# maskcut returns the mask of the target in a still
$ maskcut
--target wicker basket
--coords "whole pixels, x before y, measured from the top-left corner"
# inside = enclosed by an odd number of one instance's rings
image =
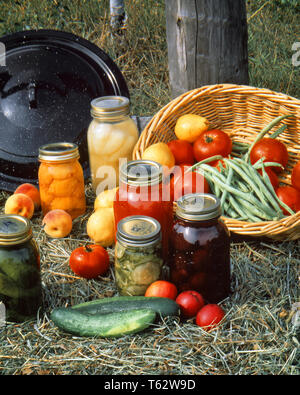
[[[252,142],[259,131],[277,116],[290,114],[295,115],[281,122],[287,124],[287,129],[277,138],[285,143],[289,152],[289,161],[286,171],[280,175],[280,181],[284,184],[290,184],[290,175],[292,167],[300,158],[300,101],[292,97],[265,89],[261,89],[253,87],[228,84],[206,86],[187,92],[173,100],[159,111],[145,127],[133,152],[133,159],[140,159],[144,149],[150,145],[160,141],[167,142],[175,138],[174,127],[177,120],[181,115],[188,113],[198,114],[207,118],[213,126],[221,128],[229,134],[233,141]],[[266,221],[257,223],[240,221],[226,217],[222,217],[230,231],[242,235],[260,237],[267,237],[277,240],[295,240],[300,238],[300,212],[294,215],[286,217],[278,221]]]

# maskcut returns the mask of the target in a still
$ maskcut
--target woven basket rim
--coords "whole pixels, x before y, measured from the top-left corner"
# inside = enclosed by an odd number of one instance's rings
[[[254,96],[263,99],[280,102],[281,105],[288,106],[289,109],[294,108],[299,110],[300,106],[300,100],[292,96],[265,88],[260,88],[248,85],[226,84],[216,84],[212,85],[207,85],[188,91],[173,99],[159,110],[149,121],[143,130],[133,152],[133,159],[139,159],[139,151],[141,142],[145,140],[147,146],[147,137],[151,136],[152,131],[156,128],[175,111],[185,104],[199,97],[210,95],[225,94]],[[234,227],[238,229],[237,233],[241,233],[247,235],[263,235],[268,236],[268,231],[273,231],[273,235],[279,235],[299,228],[298,232],[300,238],[300,212],[299,212],[276,221],[251,222],[236,220],[226,216],[222,216],[223,221],[228,224],[233,232]]]

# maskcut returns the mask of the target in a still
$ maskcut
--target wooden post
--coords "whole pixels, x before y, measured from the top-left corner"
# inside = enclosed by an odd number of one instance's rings
[[[169,71],[172,96],[176,97],[185,92],[209,84],[225,83],[248,84],[248,70],[247,25],[245,0],[165,0]]]

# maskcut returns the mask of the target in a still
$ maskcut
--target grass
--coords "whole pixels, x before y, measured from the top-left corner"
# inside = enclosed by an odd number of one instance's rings
[[[134,336],[126,336],[117,340],[80,338],[58,331],[48,316],[54,307],[79,303],[90,299],[112,296],[117,293],[114,281],[113,265],[106,276],[96,280],[84,280],[74,275],[69,268],[68,259],[72,250],[89,239],[86,233],[86,222],[93,209],[94,195],[88,182],[86,188],[88,207],[86,215],[74,221],[72,233],[65,239],[49,239],[41,229],[41,213],[36,213],[32,220],[34,237],[40,247],[44,302],[43,309],[35,321],[19,324],[10,323],[0,330],[0,375],[68,374],[181,375],[299,375],[299,327],[297,320],[296,304],[299,300],[299,270],[300,256],[299,241],[278,242],[269,240],[243,239],[234,239],[231,248],[232,278],[232,296],[221,303],[227,313],[223,324],[209,334],[194,324],[193,320],[183,321],[173,318],[158,322],[154,327]],[[96,43],[114,59],[124,74],[130,90],[132,102],[132,112],[137,115],[152,115],[170,100],[165,32],[164,2],[151,0],[143,1],[133,0],[127,2],[128,24],[125,39],[117,44],[111,38],[109,29],[108,0],[64,0],[60,1],[32,0],[17,1],[7,0],[0,3],[0,35],[24,29],[48,28],[65,30],[82,36]],[[298,21],[295,7],[280,5],[279,1],[248,1],[250,84],[279,91],[300,98],[299,73],[300,67],[296,68],[291,65],[292,43],[299,40]],[[0,191],[0,207],[2,212],[8,194]],[[113,262],[113,249],[109,250]]]
[[[170,94],[165,23],[164,0],[133,0],[125,3],[128,15],[128,25],[124,39],[120,42],[112,40],[109,25],[109,0],[67,0],[53,1],[39,0],[23,1],[7,0],[0,3],[0,35],[6,34],[20,30],[46,28],[64,30],[81,36],[95,43],[111,56],[121,70],[127,82],[130,91],[132,104],[132,113],[136,115],[152,116],[164,105],[170,101]],[[267,88],[285,93],[300,98],[300,67],[294,67],[291,61],[293,53],[292,44],[299,40],[299,9],[295,6],[282,6],[279,1],[252,0],[247,2],[248,11],[249,51],[249,63],[250,85]]]
[[[295,242],[284,242],[235,240],[231,247],[232,283],[232,295],[221,303],[226,312],[224,322],[215,330],[209,333],[196,326],[192,319],[184,321],[171,317],[157,323],[142,333],[115,339],[104,339],[82,338],[63,333],[55,327],[49,317],[51,311],[54,307],[71,305],[92,299],[117,295],[114,279],[113,265],[105,277],[94,280],[82,279],[73,274],[68,265],[69,255],[74,248],[88,240],[85,225],[93,207],[94,196],[88,183],[86,191],[88,206],[87,214],[74,221],[72,233],[64,239],[49,239],[41,229],[41,215],[37,212],[32,220],[34,235],[41,251],[41,266],[44,300],[43,311],[39,313],[37,320],[19,324],[10,323],[0,330],[0,375],[11,375],[67,375],[71,374],[90,375],[98,374],[103,375],[205,375],[299,375],[299,337],[297,337],[296,304],[298,297],[298,282],[300,257],[299,244]],[[0,197],[0,206],[3,206],[8,194],[1,192]],[[113,263],[113,249],[108,249],[111,257]]]

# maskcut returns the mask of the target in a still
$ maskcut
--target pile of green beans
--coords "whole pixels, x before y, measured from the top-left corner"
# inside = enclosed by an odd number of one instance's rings
[[[194,170],[204,176],[210,185],[211,192],[220,198],[223,215],[238,220],[250,222],[275,221],[282,219],[284,215],[282,211],[282,207],[286,209],[290,214],[296,214],[291,209],[278,198],[267,174],[265,168],[269,166],[282,166],[274,162],[263,162],[264,158],[262,158],[253,165],[250,162],[249,158],[251,150],[256,142],[258,141],[279,122],[289,116],[280,116],[275,119],[260,132],[252,144],[233,142],[233,150],[238,154],[236,157],[224,158],[220,156],[211,157],[192,166],[188,171]],[[275,138],[287,127],[284,125],[269,137]],[[219,169],[209,165],[210,161],[223,160],[219,162]],[[257,170],[262,168],[262,176]]]

